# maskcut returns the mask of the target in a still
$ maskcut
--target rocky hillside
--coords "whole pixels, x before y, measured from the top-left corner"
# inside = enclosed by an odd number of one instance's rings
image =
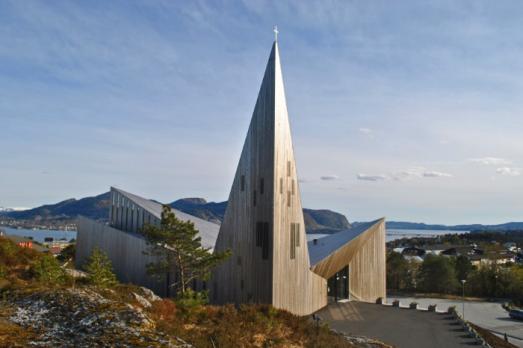
[[[123,347],[177,347],[182,348],[199,347],[204,348],[227,347],[335,347],[343,348],[356,347],[388,347],[381,343],[365,338],[344,336],[332,331],[325,325],[316,325],[307,317],[299,317],[266,305],[214,306],[188,299],[178,301],[159,298],[148,289],[130,285],[112,283],[106,287],[95,286],[88,274],[73,270],[65,271],[65,265],[59,265],[54,257],[42,254],[29,249],[21,249],[7,239],[0,237],[0,347]],[[72,274],[84,276],[72,279]]]

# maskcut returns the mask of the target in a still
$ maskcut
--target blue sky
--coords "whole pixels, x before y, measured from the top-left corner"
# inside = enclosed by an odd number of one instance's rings
[[[27,207],[103,193],[111,185],[164,202],[193,195],[220,202],[227,198],[273,38],[272,26],[277,23],[286,90],[304,207],[332,209],[343,213],[353,222],[385,216],[389,219],[443,223],[497,223],[523,219],[523,32],[521,25],[522,3],[518,1],[398,1],[246,1],[242,2],[216,1],[1,1],[0,14],[0,206]]]

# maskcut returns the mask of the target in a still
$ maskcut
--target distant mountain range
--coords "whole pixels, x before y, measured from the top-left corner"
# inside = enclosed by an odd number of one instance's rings
[[[12,211],[0,212],[0,214],[15,219],[32,220],[41,222],[50,221],[74,219],[80,215],[97,220],[107,220],[109,211],[110,201],[109,191],[98,196],[79,199],[70,199],[54,204],[44,205],[36,208],[23,211]],[[350,224],[344,215],[328,210],[320,210],[304,209],[304,216],[307,233],[333,233],[350,228]],[[183,198],[168,204],[174,208],[184,212],[215,223],[220,223],[223,219],[228,202],[208,202],[202,198]]]
[[[449,225],[430,224],[420,223],[404,222],[388,221],[386,225],[388,229],[399,229],[422,230],[441,230],[462,231],[485,230],[493,231],[500,230],[523,230],[523,222],[510,222],[501,224],[493,225],[472,224],[464,225],[455,225],[447,226]]]
[[[108,215],[110,203],[110,198],[109,191],[100,195],[93,197],[88,197],[77,200],[73,198],[54,204],[45,205],[35,208],[27,210],[6,212],[3,215],[16,219],[43,221],[50,220],[63,220],[76,218],[79,214],[93,219],[100,220],[108,219]]]
[[[71,220],[81,215],[98,220],[107,220],[110,203],[109,191],[97,196],[78,199],[70,199],[54,204],[44,205],[33,209],[21,211],[0,211],[0,215],[16,219],[32,220],[42,222],[54,220]],[[322,210],[303,209],[306,228],[307,233],[318,233],[329,234],[350,228],[351,224],[344,215],[330,210],[320,209]],[[215,223],[222,222],[228,202],[208,202],[202,198],[183,198],[170,203],[173,208]],[[492,231],[501,230],[523,230],[523,222],[512,222],[496,225],[487,225],[477,224],[448,226],[444,225],[432,225],[421,223],[387,221],[387,229],[427,230],[446,230],[459,231],[488,230]],[[358,221],[352,224],[357,225]]]

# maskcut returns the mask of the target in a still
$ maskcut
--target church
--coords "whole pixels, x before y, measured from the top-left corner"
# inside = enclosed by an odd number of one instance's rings
[[[233,181],[224,218],[221,226],[175,210],[177,218],[193,221],[202,238],[202,245],[216,251],[231,250],[232,256],[214,269],[210,280],[204,284],[212,303],[219,304],[264,303],[300,315],[308,315],[324,307],[330,299],[337,300],[343,299],[371,302],[386,296],[386,277],[385,220],[379,219],[318,239],[307,241],[298,179],[277,40],[274,40],[241,155]],[[152,261],[144,252],[147,246],[139,231],[145,223],[158,224],[161,218],[162,205],[158,203],[112,187],[109,225],[83,218],[78,219],[77,266],[83,264],[94,248],[98,247],[108,254],[119,280],[149,287],[161,295],[169,295],[168,283],[151,278],[146,271],[146,264]]]

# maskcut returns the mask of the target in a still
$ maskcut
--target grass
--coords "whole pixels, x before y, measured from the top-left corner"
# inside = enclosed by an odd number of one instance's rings
[[[198,347],[230,347],[234,346],[249,347],[353,347],[345,338],[332,332],[325,326],[315,326],[308,318],[295,316],[285,311],[278,310],[266,305],[243,305],[236,307],[232,305],[218,306],[204,305],[190,313],[181,314],[182,310],[171,300],[165,299],[156,303],[150,312],[157,323],[159,329],[166,333],[178,336]]]

